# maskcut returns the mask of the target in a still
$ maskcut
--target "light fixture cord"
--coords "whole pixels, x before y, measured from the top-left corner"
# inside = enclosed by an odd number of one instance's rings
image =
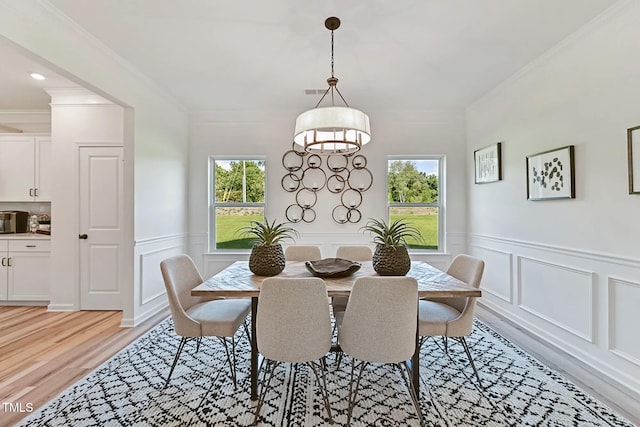
[[[336,80],[332,83],[330,82],[329,86],[320,99],[314,108],[318,108],[329,92],[331,93],[331,106],[335,105],[334,93],[334,89],[338,94],[340,98],[347,107],[349,106],[345,99],[339,90],[336,85],[337,81],[334,75],[334,30],[331,30],[331,80]]]
[[[334,30],[332,30],[331,33],[331,77],[334,78]]]
[[[334,30],[331,30],[331,78],[334,78]],[[331,106],[335,105],[334,100],[334,89],[333,91],[334,86],[331,86]]]

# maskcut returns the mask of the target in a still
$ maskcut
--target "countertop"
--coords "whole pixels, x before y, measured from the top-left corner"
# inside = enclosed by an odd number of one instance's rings
[[[8,234],[0,234],[0,240],[27,240],[31,239],[38,240],[50,240],[52,236],[43,234],[29,233],[12,233]]]

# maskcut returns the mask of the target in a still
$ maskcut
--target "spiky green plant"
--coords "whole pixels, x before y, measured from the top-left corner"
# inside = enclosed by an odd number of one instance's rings
[[[244,236],[253,236],[253,243],[260,246],[275,245],[286,239],[294,240],[294,238],[299,236],[298,231],[291,227],[285,225],[285,223],[276,223],[275,219],[270,223],[265,217],[263,221],[250,221],[250,225],[241,228],[240,231],[242,231]]]
[[[415,227],[408,224],[405,219],[400,218],[395,220],[391,224],[387,224],[383,219],[370,219],[362,229],[369,232],[373,237],[373,243],[380,245],[396,248],[400,246],[406,245],[406,239],[411,238],[415,239],[419,241],[422,240],[422,236],[418,228]]]

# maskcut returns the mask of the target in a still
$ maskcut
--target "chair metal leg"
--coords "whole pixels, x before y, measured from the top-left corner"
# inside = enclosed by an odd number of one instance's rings
[[[342,359],[343,353],[341,352],[336,352],[336,370],[339,370]]]
[[[356,382],[355,389],[353,386],[353,380],[356,363],[355,359],[352,358],[351,372],[350,376],[349,399],[349,404],[347,418],[347,426],[350,426],[350,422],[352,415],[354,405],[355,406],[357,395],[359,389],[360,383],[364,369],[369,363],[362,361],[359,362],[360,368]]]
[[[333,421],[329,400],[329,395],[327,385],[325,372],[326,370],[326,365],[323,356],[320,360],[319,364],[316,364],[316,362],[307,362],[307,365],[310,366],[313,371],[317,381],[320,388],[321,393],[328,416],[330,424],[334,424],[334,419]],[[319,375],[318,370],[321,370]]]
[[[197,337],[196,352],[200,351],[199,350],[199,348],[202,338],[202,337]]]
[[[165,383],[164,387],[166,388],[169,382],[177,362],[185,344],[188,339],[188,337],[182,337],[177,350],[168,376]]]
[[[415,388],[413,384],[410,380],[411,374],[407,362],[403,362],[402,364],[398,364],[398,368],[408,390],[418,416],[421,427],[425,424],[423,419],[419,401]],[[405,372],[408,375],[405,379]]]
[[[251,342],[251,338],[248,327],[246,319],[245,320],[243,323],[243,327],[248,341]]]
[[[472,357],[464,336],[462,337],[458,337],[459,341],[461,342],[463,346],[468,359],[472,367],[479,384],[482,386],[482,383],[478,373]]]
[[[259,395],[255,413],[254,416],[254,421],[253,425],[257,425],[261,409],[266,397],[266,395],[276,367],[280,363],[274,361],[264,359],[266,360],[266,364],[263,372],[262,387]],[[268,377],[265,383],[265,378],[268,374]]]
[[[238,388],[237,387],[236,374],[235,365],[235,342],[232,337],[233,361],[229,352],[227,341],[225,337],[217,337],[223,343],[225,350],[227,361],[229,365],[232,379],[234,385],[234,389]]]

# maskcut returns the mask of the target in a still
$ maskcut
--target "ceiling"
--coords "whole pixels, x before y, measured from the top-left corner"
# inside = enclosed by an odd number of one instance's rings
[[[321,0],[230,1],[226,0],[47,0],[56,8],[168,92],[189,110],[238,109],[304,110],[314,106],[320,96],[304,94],[306,89],[324,89],[330,73],[330,33],[324,26],[325,17],[338,16],[343,24],[335,33],[335,76],[340,79],[338,87],[351,106],[366,111],[380,109],[415,110],[440,108],[464,108],[614,4],[613,0]],[[58,87],[73,84],[49,71],[43,71],[51,79],[35,83],[27,74],[39,68],[38,62],[19,53],[11,45],[0,43],[0,53],[3,65],[0,69],[0,109],[47,109],[49,100],[42,87]]]
[[[76,84],[54,72],[50,67],[43,65],[35,58],[29,55],[4,39],[0,37],[0,82],[0,110],[20,111],[49,110],[50,97],[43,89],[53,87],[57,88],[76,87]],[[46,76],[46,80],[42,81],[35,80],[29,75],[35,72]]]

